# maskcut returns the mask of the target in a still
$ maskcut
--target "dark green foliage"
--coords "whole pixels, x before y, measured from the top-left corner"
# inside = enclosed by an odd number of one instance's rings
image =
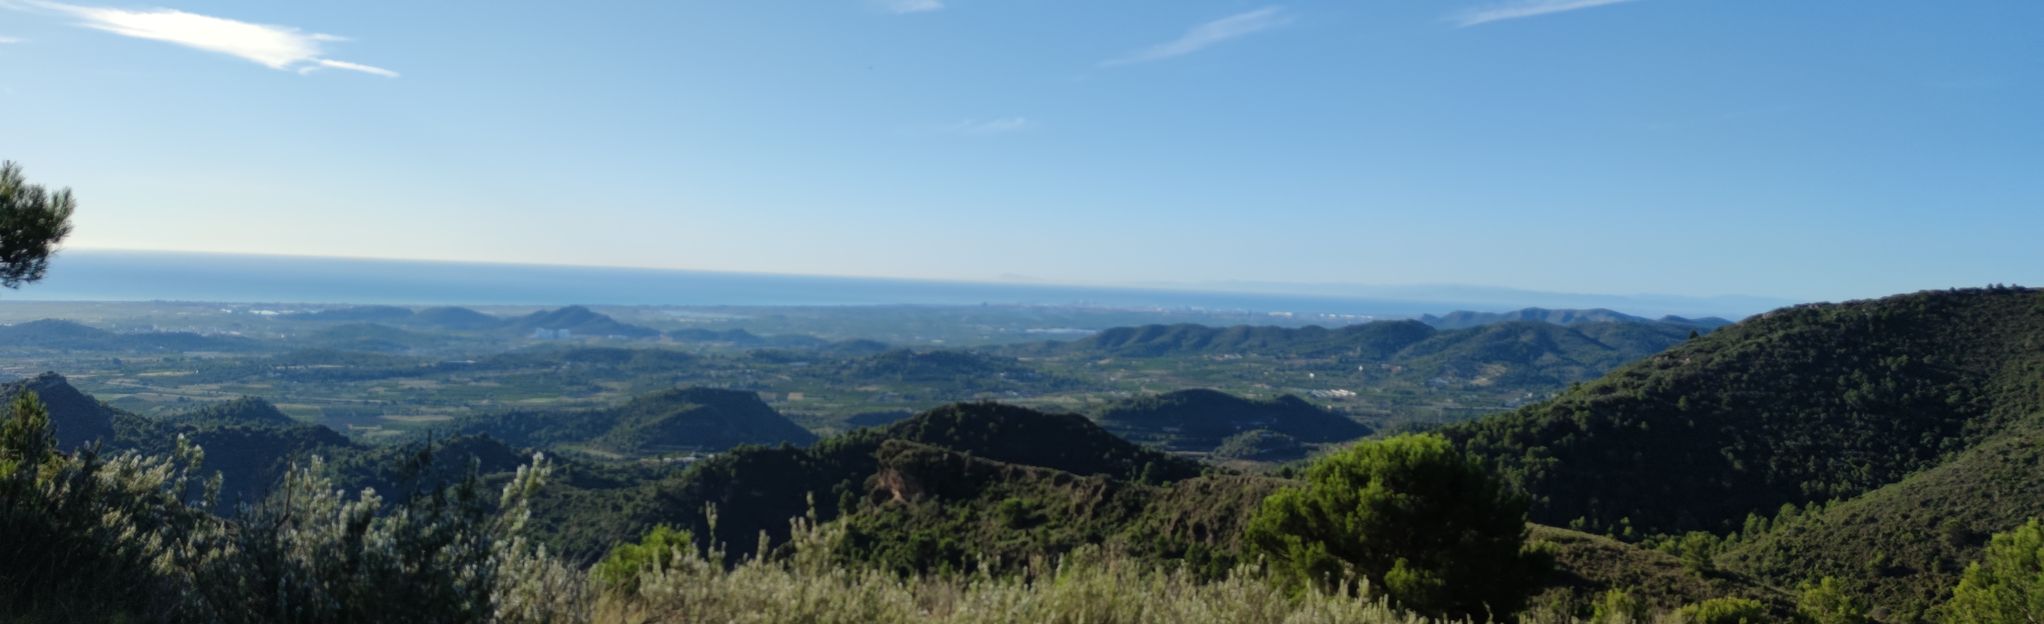
[[[2032,622],[2044,617],[2044,525],[2034,519],[2007,532],[1995,534],[1986,549],[1982,560],[1968,566],[1949,600],[1940,609],[1944,621],[1956,624],[1978,624]]]
[[[292,462],[303,462],[313,456],[344,457],[363,449],[342,435],[324,426],[301,424],[286,418],[282,421],[268,420],[282,414],[263,415],[265,403],[257,399],[232,401],[214,405],[176,419],[154,419],[123,413],[114,416],[114,435],[107,448],[168,457],[183,442],[207,450],[195,467],[203,476],[219,475],[215,511],[225,513],[241,505],[261,502],[282,479]]]
[[[285,414],[268,401],[257,397],[244,396],[226,401],[211,404],[180,414],[175,418],[187,422],[237,423],[244,424],[298,425],[298,421]]]
[[[1889,621],[1919,621],[1956,586],[1964,566],[1980,557],[1983,536],[2044,513],[2044,481],[2037,478],[2036,466],[2044,464],[2044,432],[2029,424],[1981,444],[1940,465],[1854,499],[1777,514],[1768,531],[1733,547],[1719,560],[1723,567],[1788,585],[1809,578],[1835,577],[1844,588],[1890,613]]]
[[[694,555],[698,551],[693,536],[690,532],[662,524],[649,531],[637,542],[626,542],[613,547],[605,557],[591,568],[591,575],[604,591],[619,594],[636,592],[641,574],[666,570],[673,560]]]
[[[1266,430],[1258,429],[1243,432],[1225,439],[1212,453],[1215,458],[1236,459],[1265,462],[1293,461],[1304,457],[1310,449],[1293,436]]]
[[[556,547],[576,558],[599,556],[619,535],[636,535],[661,522],[690,531],[734,559],[753,554],[762,532],[776,545],[788,539],[790,520],[814,513],[817,520],[830,521],[868,497],[872,478],[881,473],[879,451],[890,440],[997,462],[1057,471],[1071,477],[1098,477],[1117,483],[1148,477],[1155,484],[1197,477],[1203,469],[1194,462],[1143,448],[1112,436],[1078,414],[1050,414],[995,403],[972,403],[937,408],[884,428],[862,430],[821,440],[810,448],[744,446],[694,464],[683,473],[644,486],[571,494],[559,505],[542,506],[536,522],[556,537]],[[974,508],[973,518],[993,519],[1004,494]],[[958,498],[982,499],[979,488],[946,491]],[[900,558],[906,568],[938,559]],[[707,510],[715,509],[716,523],[713,531]],[[944,537],[925,531],[933,540]]]
[[[588,501],[593,504],[627,506],[633,513],[613,518],[622,525],[589,536],[593,543],[564,543],[568,553],[584,553],[595,547],[597,554],[620,534],[636,534],[655,524],[666,523],[691,531],[708,545],[722,547],[730,560],[754,554],[760,534],[766,533],[774,544],[784,542],[789,534],[789,521],[814,511],[821,520],[836,518],[845,493],[863,492],[865,480],[877,470],[874,454],[883,438],[878,431],[866,430],[820,441],[809,448],[744,446],[694,464],[681,474],[623,493],[618,497]],[[577,518],[566,509],[561,522],[600,522],[595,518]],[[715,509],[716,524],[712,531],[708,510]]]
[[[1880,300],[1784,309],[1711,333],[1517,413],[1446,429],[1445,433],[1535,494],[1534,519],[1555,524],[1582,517],[1593,530],[1614,530],[1625,517],[1635,527],[1653,532],[1736,531],[1749,512],[1767,512],[1782,505],[1858,495],[1935,464],[2040,407],[2036,370],[2044,328],[2035,290],[2002,289],[1913,294]]]
[[[1101,426],[1125,438],[1188,450],[1211,451],[1229,437],[1249,430],[1265,430],[1289,436],[1300,441],[1319,443],[1347,441],[1369,435],[1370,428],[1341,415],[1319,408],[1289,394],[1267,401],[1249,400],[1213,390],[1195,389],[1177,391],[1123,401],[1100,411],[1096,417]]]
[[[1558,324],[1526,319],[1479,325],[1463,329],[1438,330],[1419,321],[1381,321],[1330,329],[1313,326],[1294,328],[1240,326],[1223,328],[1194,325],[1161,325],[1108,329],[1088,339],[1039,347],[1025,352],[1073,356],[1088,355],[1141,358],[1186,357],[1254,357],[1321,362],[1335,369],[1388,371],[1395,378],[1428,385],[1471,384],[1477,387],[1524,387],[1547,391],[1567,383],[1592,378],[1616,366],[1657,352],[1682,341],[1695,325],[1653,321]]]
[[[69,188],[50,193],[44,186],[27,183],[18,164],[11,161],[0,162],[0,285],[10,289],[41,280],[48,268],[48,260],[58,244],[71,232],[71,218],[76,206],[75,198]]]
[[[23,621],[101,621],[168,610],[176,604],[177,584],[152,570],[152,566],[173,556],[165,544],[213,522],[211,517],[183,503],[194,450],[180,444],[178,458],[168,462],[103,461],[90,449],[67,455],[57,450],[53,418],[32,391],[16,393],[0,430],[0,562],[0,612]]]
[[[124,453],[103,461],[90,449],[63,455],[52,450],[49,419],[31,393],[23,393],[0,431],[0,561],[0,611],[11,621],[260,622],[436,622],[541,621],[550,613],[568,613],[580,599],[578,577],[531,549],[520,536],[527,500],[549,472],[542,461],[517,471],[498,497],[486,497],[474,472],[456,486],[417,491],[390,509],[372,492],[353,498],[334,490],[317,462],[285,471],[280,490],[231,521],[206,513],[219,482],[193,488],[201,451],[179,436],[169,457]]]
[[[1761,624],[1778,621],[1762,603],[1752,599],[1736,597],[1723,597],[1710,599],[1678,609],[1673,615],[1673,621],[1682,624]]]
[[[1278,486],[1274,480],[1239,477],[1201,477],[1158,486],[1098,475],[1084,476],[1060,470],[988,460],[951,450],[899,440],[888,440],[878,449],[879,469],[868,481],[866,499],[842,521],[847,533],[835,554],[842,560],[907,574],[965,570],[1014,571],[1036,560],[1045,562],[1095,543],[1148,560],[1171,562],[1208,577],[1218,577],[1239,562],[1240,524],[1263,496]]]
[[[8,417],[4,424],[0,424],[0,477],[12,477],[18,469],[32,471],[39,469],[44,460],[57,452],[57,439],[52,421],[44,404],[32,390],[16,393],[10,401]]]
[[[1087,339],[1061,345],[1060,349],[1103,353],[1126,357],[1155,357],[1167,355],[1201,353],[1211,354],[1284,352],[1299,355],[1338,355],[1367,359],[1383,359],[1436,333],[1431,327],[1417,321],[1385,321],[1329,329],[1316,326],[1293,328],[1247,326],[1220,327],[1186,324],[1111,328]]]
[[[1513,321],[1533,321],[1570,326],[1600,324],[1648,324],[1657,323],[1692,327],[1705,331],[1730,324],[1730,321],[1713,317],[1691,319],[1675,316],[1665,316],[1657,320],[1622,313],[1607,309],[1547,309],[1534,307],[1507,312],[1493,313],[1458,311],[1439,316],[1423,315],[1419,320],[1439,329],[1463,329]]]
[[[1683,535],[1680,539],[1671,542],[1674,552],[1683,563],[1684,568],[1695,574],[1707,574],[1715,571],[1714,559],[1720,547],[1720,541],[1715,535],[1699,531],[1693,531]]]
[[[1072,414],[1052,414],[998,403],[984,402],[950,405],[934,409],[886,428],[886,436],[973,454],[978,457],[1010,463],[1050,468],[1081,475],[1103,475],[1117,478],[1168,482],[1197,476],[1202,470],[1198,463],[1131,444],[1102,430],[1083,416]]]
[[[1647,621],[1649,614],[1647,605],[1633,596],[1631,592],[1622,589],[1612,588],[1601,595],[1593,607],[1590,620],[1591,624],[1633,624]]]
[[[853,415],[845,419],[845,424],[851,427],[873,427],[886,426],[912,417],[915,413],[903,410],[889,411],[867,412]]]
[[[1049,389],[1075,386],[1077,382],[1056,377],[1025,365],[1013,358],[968,351],[917,351],[899,349],[846,361],[831,372],[839,379],[868,380],[893,384],[905,384],[919,392],[938,390],[958,393],[998,392],[1021,388]]]
[[[1286,488],[1266,499],[1248,527],[1246,541],[1269,560],[1273,573],[1294,583],[1314,583],[1329,587],[1348,579],[1364,579],[1396,601],[1416,610],[1462,617],[1515,612],[1535,580],[1533,565],[1521,552],[1525,539],[1525,499],[1439,436],[1405,435],[1361,444],[1317,459],[1308,470],[1304,485]]]
[[[1766,601],[1772,613],[1789,613],[1794,599],[1758,580],[1725,571],[1704,575],[1694,573],[1674,554],[1608,538],[1564,529],[1533,525],[1529,532],[1529,549],[1542,553],[1552,561],[1554,570],[1544,581],[1548,587],[1566,591],[1593,610],[1612,591],[1623,591],[1630,601],[1647,610],[1659,613],[1673,610],[1685,604],[1726,595],[1750,597]],[[1593,613],[1581,612],[1574,614],[1579,618]],[[1608,624],[1594,619],[1593,624]],[[1652,620],[1640,619],[1641,624]]]
[[[1797,613],[1810,624],[1867,624],[1872,621],[1867,617],[1868,607],[1865,600],[1849,592],[1834,577],[1825,577],[1819,581],[1803,583],[1797,603]]]
[[[638,397],[616,408],[555,412],[517,412],[466,419],[457,429],[463,432],[487,434],[515,445],[541,448],[571,445],[586,445],[617,453],[636,455],[696,451],[721,451],[745,444],[813,444],[816,435],[782,416],[751,392],[704,388],[672,389]]]
[[[34,393],[46,407],[56,432],[57,450],[67,452],[81,448],[92,442],[110,441],[114,436],[113,420],[118,411],[76,389],[62,376],[52,372],[47,372],[33,378],[0,385],[0,398],[10,398],[27,393]]]

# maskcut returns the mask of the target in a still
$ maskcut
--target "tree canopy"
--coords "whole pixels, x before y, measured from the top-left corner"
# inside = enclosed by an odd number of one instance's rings
[[[40,185],[28,183],[22,174],[19,165],[11,161],[0,162],[0,286],[13,288],[42,279],[47,269],[49,259],[56,247],[71,231],[71,217],[77,203],[69,188],[53,192]]]
[[[1296,583],[1330,586],[1362,579],[1400,604],[1419,611],[1467,617],[1512,613],[1523,600],[1532,562],[1520,552],[1526,536],[1526,499],[1437,435],[1406,435],[1360,444],[1318,460],[1308,468],[1304,484],[1282,490],[1266,499],[1247,528],[1246,541],[1268,559],[1273,574]]]

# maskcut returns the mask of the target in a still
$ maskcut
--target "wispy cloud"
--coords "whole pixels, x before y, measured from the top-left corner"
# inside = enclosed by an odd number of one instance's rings
[[[945,8],[944,0],[883,0],[879,3],[886,10],[898,14],[917,13],[935,11]]]
[[[986,136],[1012,133],[1026,130],[1035,124],[1026,118],[1017,116],[1011,116],[984,120],[965,120],[944,127],[945,131],[956,134],[976,136]]]
[[[1468,27],[1493,22],[1525,18],[1631,2],[1632,0],[1517,0],[1509,2],[1471,9],[1452,15],[1449,19],[1459,27]]]
[[[1264,31],[1290,23],[1293,17],[1281,7],[1271,6],[1214,20],[1196,26],[1177,39],[1140,50],[1128,55],[1101,62],[1099,66],[1106,67],[1158,61],[1185,55],[1225,42]]]
[[[26,0],[18,3],[0,3],[11,8],[25,6],[78,18],[82,26],[129,37],[166,42],[197,49],[231,55],[278,70],[294,70],[304,73],[322,68],[346,70],[388,77],[399,76],[395,71],[362,64],[325,58],[324,44],[347,40],[339,36],[305,32],[293,27],[253,23],[168,9],[133,10],[76,5],[38,0]]]
[[[0,45],[24,43],[26,40],[20,38],[8,36],[0,36]]]

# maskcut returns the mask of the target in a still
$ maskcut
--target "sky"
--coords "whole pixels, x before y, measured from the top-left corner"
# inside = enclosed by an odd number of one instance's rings
[[[176,250],[1119,285],[1224,285],[1463,284],[1584,293],[1737,294],[1817,301],[1989,283],[2044,284],[2044,2],[1844,0],[1486,0],[1027,2],[1008,0],[847,0],[588,3],[163,1],[159,3],[0,1],[0,157],[21,163],[31,181],[74,188],[81,202],[69,248]]]

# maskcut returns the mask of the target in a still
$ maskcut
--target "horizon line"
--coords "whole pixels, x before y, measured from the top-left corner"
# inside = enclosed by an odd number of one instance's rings
[[[613,264],[373,256],[137,248],[92,246],[66,247],[60,252],[73,251],[204,256],[230,256],[393,263],[423,263],[495,267],[562,268],[750,276],[911,282],[920,283],[1178,292],[1187,293],[1269,295],[1322,299],[1377,299],[1400,301],[1395,295],[1315,292],[1314,288],[1477,288],[1537,295],[1573,297],[1662,298],[1698,300],[1745,299],[1777,302],[1783,305],[1815,302],[1820,300],[1734,293],[1723,293],[1704,295],[1641,292],[1627,293],[1565,291],[1471,283],[1437,282],[1392,283],[1334,282],[1293,282],[1233,279],[1210,282],[1094,282],[1051,280],[814,273],[732,269],[719,269]],[[1299,290],[1272,290],[1258,285]],[[1421,304],[1427,300],[1408,301]]]

